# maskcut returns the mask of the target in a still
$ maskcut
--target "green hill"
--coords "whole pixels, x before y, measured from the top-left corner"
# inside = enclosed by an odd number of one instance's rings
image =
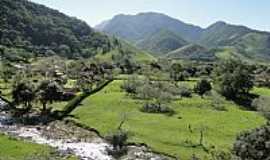
[[[239,39],[233,43],[233,47],[234,45],[238,50],[242,51],[245,56],[256,59],[265,61],[270,60],[270,35],[269,33],[251,32],[253,33],[249,33]]]
[[[113,61],[113,57],[121,57],[121,50],[130,57],[137,62],[142,63],[146,63],[151,62],[156,60],[156,58],[151,54],[146,51],[139,49],[135,47],[131,44],[128,42],[120,40],[121,47],[120,48],[116,48],[105,54],[100,53],[95,55],[95,59],[96,58],[102,61],[112,62]]]
[[[137,45],[138,47],[146,50],[153,53],[154,54],[165,54],[171,51],[181,47],[187,44],[187,42],[180,37],[178,36],[174,33],[167,30],[160,30],[159,32],[154,34],[143,40],[138,42]]]
[[[181,46],[174,48],[180,44],[197,44],[209,49],[223,48],[224,47],[234,48],[239,56],[248,58],[255,61],[268,60],[270,59],[270,33],[266,32],[263,32],[251,29],[245,26],[229,24],[221,21],[215,23],[204,29],[193,25],[188,24],[163,14],[150,12],[152,13],[142,13],[135,15],[119,15],[110,20],[104,22],[96,27],[98,30],[103,31],[109,34],[114,35],[127,40],[142,49],[146,49],[155,53],[165,54],[183,46]],[[196,56],[200,58],[200,55]]]
[[[193,41],[198,38],[198,37],[202,31],[202,28],[189,24],[185,23],[181,21],[160,13],[148,12],[146,13],[140,13],[136,15],[127,15],[121,14],[114,17],[111,20],[105,21],[99,25],[98,24],[95,28],[99,30],[119,37],[130,41],[135,42],[142,40],[146,38],[150,35],[152,35],[162,30],[167,30],[173,32],[184,39],[189,41]]]
[[[84,22],[73,17],[67,16],[57,11],[35,3],[25,0],[0,0],[0,45],[9,48],[18,48],[22,49],[26,52],[44,55],[49,55],[56,54],[68,57],[72,57],[81,56],[88,57],[99,52],[108,52],[115,46],[108,36],[96,32]]]
[[[199,45],[193,44],[189,44],[191,45],[187,45],[181,48],[180,48],[168,53],[167,56],[168,58],[175,59],[182,59],[195,60],[212,61],[216,59],[215,55],[213,51],[209,50],[206,48]]]
[[[214,47],[225,46],[229,45],[234,41],[248,33],[252,31],[246,27],[242,26],[231,25],[224,22],[216,22],[216,23],[210,26],[203,31],[201,36],[197,42],[202,45],[206,47]]]

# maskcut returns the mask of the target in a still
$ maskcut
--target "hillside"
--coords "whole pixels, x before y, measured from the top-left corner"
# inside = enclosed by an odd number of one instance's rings
[[[215,55],[213,51],[209,50],[204,47],[195,44],[191,44],[180,48],[168,53],[167,56],[168,58],[175,59],[181,59],[196,60],[211,61],[216,59]]]
[[[166,54],[166,51],[172,51],[166,48],[168,40],[164,41],[160,40],[167,39],[173,34],[191,44],[197,44],[205,47],[206,48],[210,48],[231,47],[236,49],[239,55],[248,58],[252,58],[256,60],[261,60],[270,59],[269,49],[270,43],[269,37],[270,33],[254,30],[244,26],[230,24],[220,21],[215,23],[204,29],[193,25],[187,24],[181,21],[159,13],[142,13],[135,15],[119,15],[110,20],[104,22],[97,26],[96,29],[103,31],[111,35],[114,35],[127,40],[134,44],[139,48],[161,53]],[[159,34],[164,30],[171,34]],[[150,42],[153,40],[157,42]],[[160,42],[164,43],[156,43]]]
[[[214,47],[230,45],[233,41],[235,41],[245,35],[251,32],[252,32],[252,30],[247,28],[248,27],[232,25],[219,21],[221,22],[217,22],[207,28],[203,31],[201,36],[197,43],[199,43],[206,47]]]
[[[95,27],[96,29],[107,33],[111,35],[114,35],[131,42],[136,46],[142,49],[144,49],[155,54],[165,54],[171,51],[181,47],[187,44],[185,39],[192,40],[196,39],[201,31],[201,28],[187,24],[167,16],[163,14],[155,13],[143,13],[136,15],[119,15],[115,16],[112,20],[106,21]]]
[[[135,15],[117,15],[112,20],[106,21],[94,27],[99,30],[110,34],[119,36],[121,38],[135,42],[142,40],[146,38],[151,35],[164,29],[173,32],[179,36],[186,40],[192,41],[198,38],[202,30],[200,27],[184,23],[176,19],[170,17],[166,15],[158,13],[148,12],[150,13],[142,13]]]
[[[244,55],[251,58],[255,58],[261,60],[270,60],[270,33],[265,33],[255,32],[251,32],[253,33],[249,33],[238,39],[238,40],[233,42],[233,46],[244,53]]]
[[[151,52],[156,55],[165,54],[171,51],[181,47],[187,44],[187,42],[180,37],[178,36],[174,33],[170,31],[166,30],[160,30],[160,31],[152,35],[141,41],[137,42],[137,46],[150,52]]]
[[[81,56],[88,57],[99,52],[108,52],[113,48],[113,44],[108,36],[96,32],[84,22],[75,18],[67,16],[57,11],[35,3],[25,0],[0,0],[0,45],[9,48],[19,48],[26,52],[44,55],[49,55],[56,54],[68,57],[72,57]]]

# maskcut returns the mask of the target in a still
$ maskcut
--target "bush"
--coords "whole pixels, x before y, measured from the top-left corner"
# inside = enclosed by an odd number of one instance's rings
[[[67,101],[71,100],[76,97],[76,93],[72,92],[63,92],[61,100],[63,101]]]
[[[143,83],[140,81],[139,81],[137,76],[134,76],[132,77],[127,80],[126,79],[122,85],[121,84],[121,89],[122,89],[129,94],[137,94],[138,87],[140,87]]]
[[[227,151],[217,150],[216,150],[212,150],[211,152],[210,150],[211,160],[236,160],[236,158],[232,155],[233,154]]]
[[[261,113],[262,113],[263,116],[269,120],[270,120],[270,97],[266,96],[261,96],[258,98],[254,99],[252,103],[252,107],[253,107],[258,111]]]
[[[268,121],[267,125],[265,125],[261,127],[248,132],[243,133],[237,137],[236,141],[234,144],[233,150],[235,155],[241,159],[254,160],[268,160],[270,157],[270,125]]]
[[[151,113],[161,113],[165,114],[172,115],[176,112],[174,110],[164,105],[160,105],[152,103],[146,103],[141,109],[142,112]]]
[[[211,104],[214,109],[218,111],[227,111],[227,110],[224,104],[225,103],[224,98],[217,93],[215,91],[214,93],[212,92],[211,96],[212,96],[211,98],[212,102]]]
[[[201,79],[203,80],[200,80],[194,88],[194,91],[200,95],[201,96],[205,95],[204,94],[212,89],[211,83],[207,80],[205,79]]]
[[[117,132],[113,134],[106,137],[105,138],[113,147],[112,149],[108,148],[107,150],[108,154],[114,156],[112,157],[118,158],[122,156],[127,153],[127,146],[126,146],[127,144],[128,136],[127,132],[124,132],[120,130],[117,131]]]
[[[129,94],[136,94],[136,88],[137,88],[136,84],[129,81],[125,81],[121,86],[121,90],[122,89]]]
[[[188,88],[184,86],[180,86],[179,89],[180,91],[179,92],[181,97],[185,97],[188,98],[192,97],[192,93],[191,89]]]

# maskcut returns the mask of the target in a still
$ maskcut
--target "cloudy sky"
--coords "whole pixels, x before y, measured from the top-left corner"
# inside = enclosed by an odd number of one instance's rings
[[[79,18],[87,22],[89,25],[94,26],[104,20],[110,19],[115,15],[120,13],[127,14],[136,14],[140,12],[160,12],[181,20],[185,22],[194,24],[202,27],[206,27],[215,22],[220,20],[235,24],[242,24],[255,29],[270,31],[270,0],[30,0],[38,3],[43,4],[72,16]]]

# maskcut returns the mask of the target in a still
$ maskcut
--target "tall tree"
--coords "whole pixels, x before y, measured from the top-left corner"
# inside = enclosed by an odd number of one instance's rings
[[[47,110],[47,105],[48,103],[52,104],[55,101],[60,100],[62,93],[62,87],[56,82],[52,80],[46,80],[41,82],[37,90],[37,92],[38,98],[41,103],[43,107],[42,110],[43,112]]]
[[[248,65],[238,60],[231,59],[223,62],[218,65],[214,73],[215,81],[214,81],[218,91],[224,96],[229,99],[235,99],[243,95],[247,95],[252,88],[254,84],[253,79],[254,79],[252,74]]]
[[[15,104],[23,104],[26,109],[29,110],[31,109],[32,105],[32,101],[34,100],[35,96],[34,90],[34,86],[29,82],[21,81],[23,82],[16,83],[13,87],[12,93],[12,97],[14,101]]]

